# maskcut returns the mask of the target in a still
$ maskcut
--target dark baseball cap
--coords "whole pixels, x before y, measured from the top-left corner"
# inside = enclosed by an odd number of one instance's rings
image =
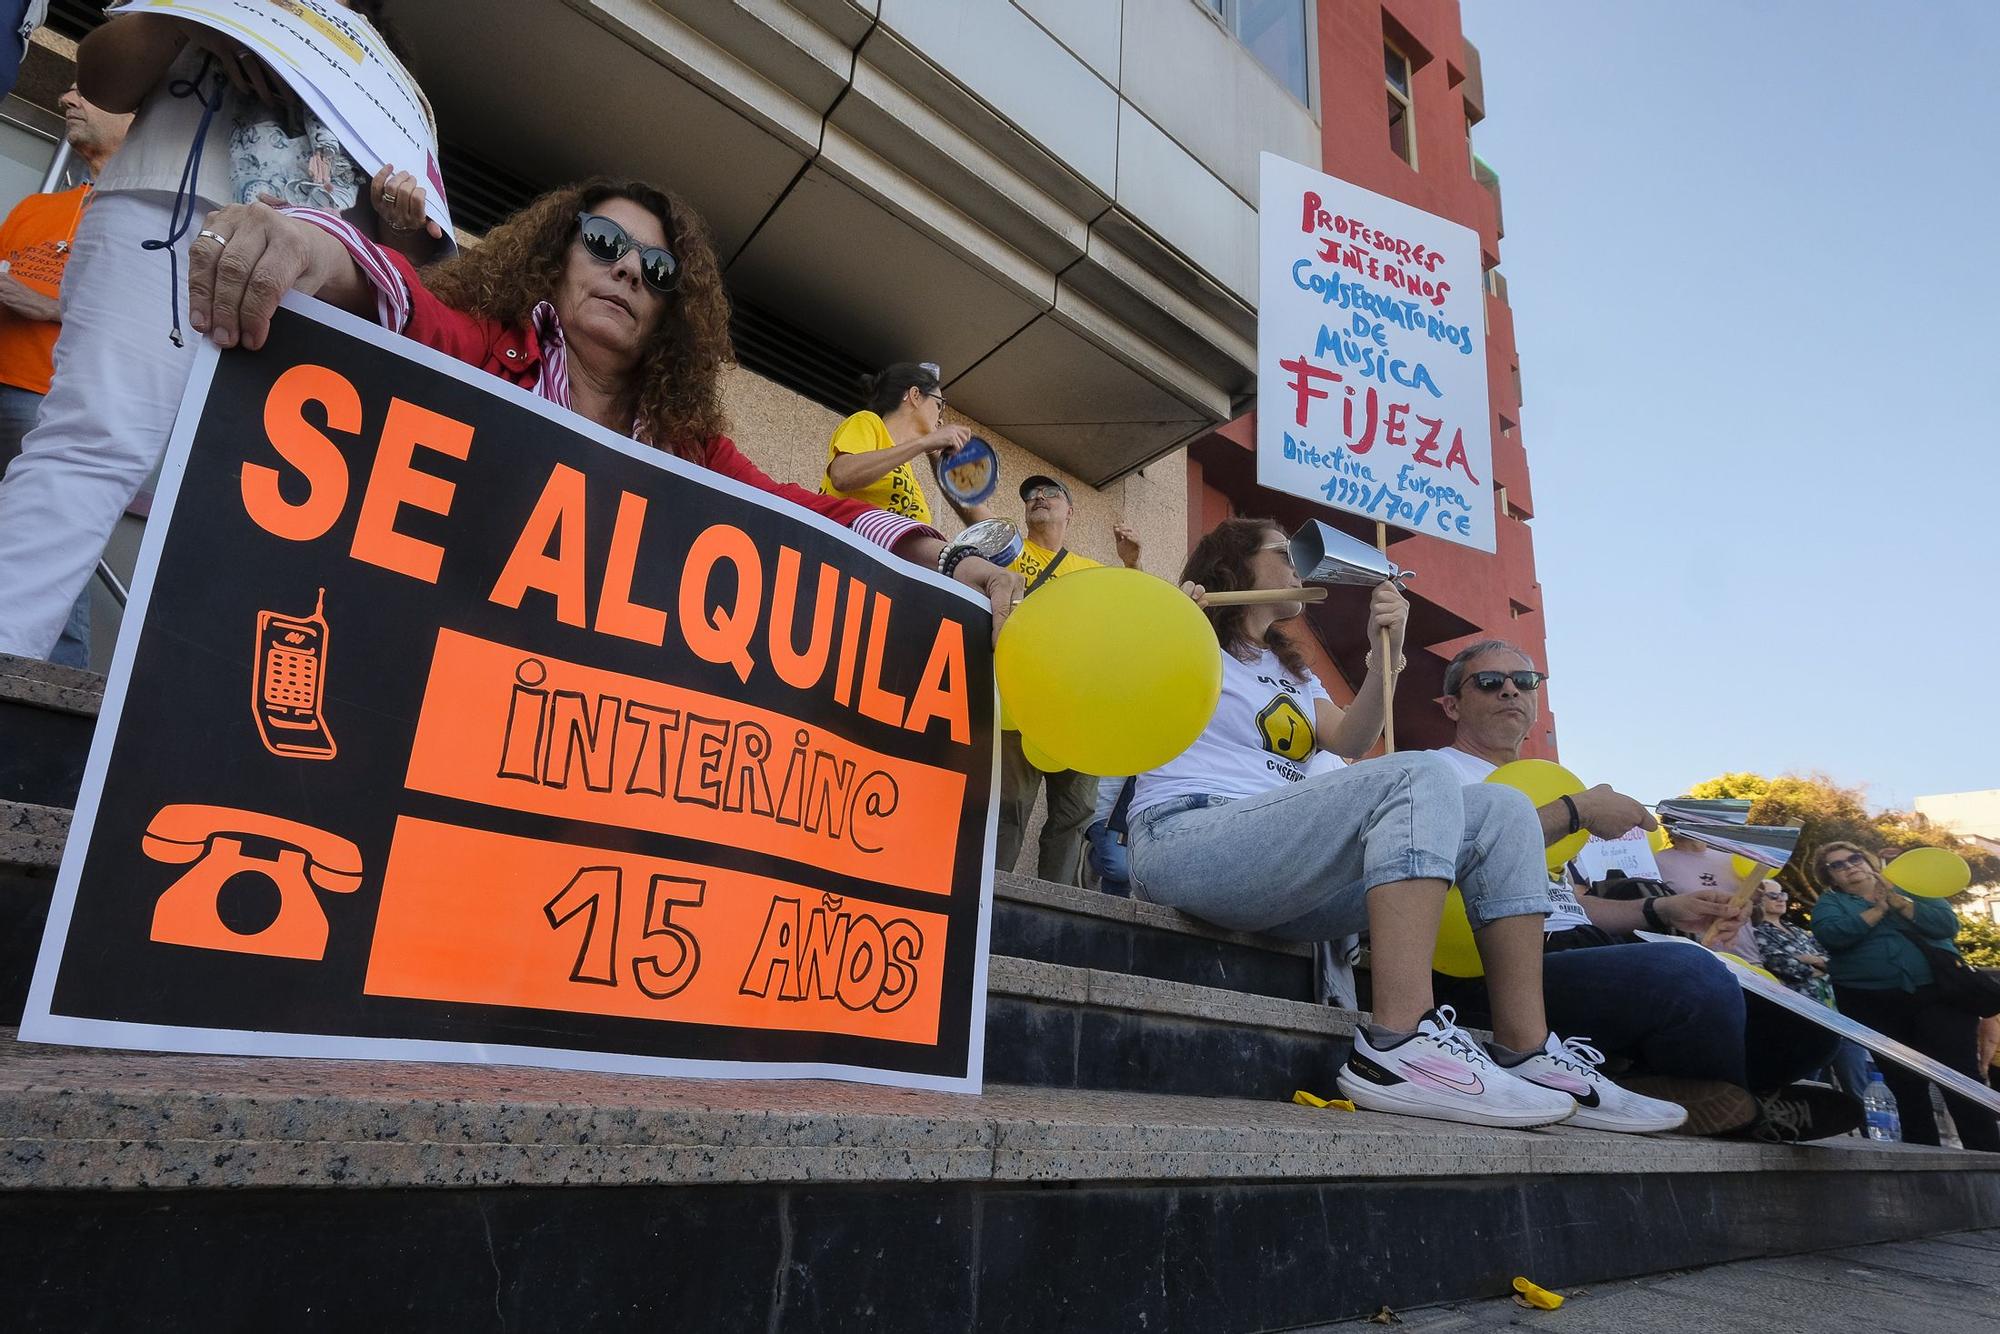
[[[1030,492],[1039,486],[1052,485],[1061,491],[1065,497],[1073,505],[1074,499],[1067,486],[1057,479],[1046,475],[1036,474],[1024,479],[1020,485],[1019,496],[1025,502]]]

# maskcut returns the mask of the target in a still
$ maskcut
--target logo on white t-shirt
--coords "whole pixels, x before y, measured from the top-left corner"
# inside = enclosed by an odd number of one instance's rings
[[[1287,694],[1278,694],[1255,715],[1263,747],[1266,751],[1294,761],[1302,761],[1311,755],[1314,743],[1312,723],[1303,710]]]

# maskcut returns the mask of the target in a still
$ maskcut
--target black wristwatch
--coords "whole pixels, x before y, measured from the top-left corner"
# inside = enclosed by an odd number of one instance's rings
[[[1649,897],[1641,900],[1643,920],[1650,929],[1663,933],[1668,932],[1672,929],[1663,921],[1658,912],[1654,898]]]

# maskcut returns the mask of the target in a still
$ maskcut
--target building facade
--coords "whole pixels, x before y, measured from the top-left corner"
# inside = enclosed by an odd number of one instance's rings
[[[1474,229],[1481,239],[1498,548],[1493,556],[1434,538],[1391,531],[1390,556],[1417,576],[1410,583],[1409,671],[1399,686],[1396,710],[1397,740],[1405,748],[1447,745],[1451,727],[1432,701],[1441,692],[1443,669],[1456,649],[1483,638],[1508,639],[1548,669],[1541,589],[1535,578],[1532,532],[1533,499],[1521,430],[1521,375],[1505,281],[1499,269],[1503,228],[1499,177],[1473,150],[1474,128],[1486,113],[1480,55],[1462,34],[1456,0],[1319,0],[1315,8],[1315,108],[1321,127],[1321,164],[1328,173]],[[1374,524],[1256,486],[1254,417],[1239,417],[1191,444],[1188,471],[1190,537],[1232,513],[1270,515],[1290,526],[1314,516],[1372,542]],[[1366,643],[1359,590],[1338,590],[1310,613],[1316,643],[1307,645],[1336,696],[1362,676]],[[1523,753],[1549,758],[1556,755],[1555,725],[1545,697],[1542,715]]]
[[[469,240],[546,188],[595,174],[656,181],[685,196],[709,221],[735,302],[738,357],[727,400],[738,444],[773,475],[813,484],[834,423],[857,406],[859,374],[896,360],[939,362],[953,410],[997,444],[1007,477],[1053,471],[1078,497],[1074,549],[1109,562],[1114,521],[1139,531],[1149,571],[1172,578],[1191,540],[1230,510],[1296,519],[1313,507],[1255,489],[1252,461],[1258,156],[1264,150],[1312,164],[1477,228],[1485,245],[1496,474],[1504,519],[1498,560],[1418,537],[1397,542],[1391,554],[1417,571],[1411,674],[1397,713],[1404,744],[1427,743],[1442,655],[1470,633],[1500,634],[1542,653],[1512,333],[1498,272],[1498,182],[1471,156],[1467,132],[1483,113],[1478,56],[1462,39],[1454,0],[650,0],[425,0],[389,10],[436,112],[454,213]],[[22,89],[0,112],[1,150],[32,181],[75,40],[102,18],[90,0],[56,0]],[[1316,615],[1317,653],[1334,692],[1359,676],[1358,602],[1337,596]]]

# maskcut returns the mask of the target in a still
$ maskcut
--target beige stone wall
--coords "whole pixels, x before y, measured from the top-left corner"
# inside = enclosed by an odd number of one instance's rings
[[[1176,577],[1186,554],[1186,455],[1178,451],[1099,491],[969,418],[952,411],[947,419],[964,423],[993,444],[1000,458],[1002,483],[993,503],[998,513],[1019,523],[1023,515],[1015,492],[1021,479],[1037,471],[1059,477],[1071,490],[1076,504],[1069,537],[1072,551],[1109,564],[1118,563],[1111,526],[1118,521],[1131,525],[1142,541],[1142,568],[1167,580]],[[828,443],[839,415],[739,366],[727,373],[723,392],[735,442],[753,461],[777,479],[816,488],[823,471]],[[1044,805],[1039,802],[1024,840],[1021,870],[1032,872]],[[952,514],[930,478],[924,479],[934,512]]]

